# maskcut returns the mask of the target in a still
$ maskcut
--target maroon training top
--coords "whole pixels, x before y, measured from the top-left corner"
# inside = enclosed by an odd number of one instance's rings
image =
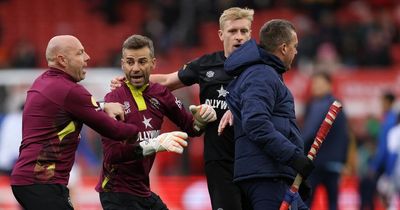
[[[27,185],[36,183],[45,184],[57,184],[68,185],[69,173],[74,162],[75,154],[80,138],[79,134],[84,123],[102,135],[121,140],[137,135],[138,130],[136,126],[119,122],[111,118],[99,108],[97,103],[89,92],[82,86],[76,83],[72,77],[66,73],[58,69],[50,68],[35,80],[27,95],[23,113],[23,118],[22,139],[19,156],[11,176],[11,185]]]
[[[180,101],[165,87],[156,83],[151,83],[142,93],[143,98],[147,109],[139,111],[138,106],[129,88],[126,84],[106,95],[105,100],[109,102],[118,102],[124,104],[126,122],[136,125],[139,129],[138,142],[134,143],[113,141],[107,138],[102,138],[104,156],[102,173],[98,184],[96,188],[97,192],[124,192],[143,197],[151,196],[149,174],[155,158],[155,154],[147,156],[142,159],[136,160],[133,154],[134,149],[140,141],[147,141],[158,136],[163,122],[163,117],[166,116],[190,136],[198,135],[201,133],[196,133],[193,129],[193,117],[191,113],[187,112]]]

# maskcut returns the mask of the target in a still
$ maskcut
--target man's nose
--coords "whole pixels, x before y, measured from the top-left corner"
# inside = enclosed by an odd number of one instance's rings
[[[135,72],[140,70],[140,68],[138,62],[135,62],[131,67],[131,71],[135,71]]]
[[[239,41],[239,42],[243,40],[244,39],[244,35],[242,33],[238,33],[235,38],[237,38],[235,39]]]
[[[90,59],[90,57],[85,51],[86,57],[85,61],[91,60]]]

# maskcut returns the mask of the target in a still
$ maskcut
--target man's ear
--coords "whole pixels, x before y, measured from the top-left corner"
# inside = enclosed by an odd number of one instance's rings
[[[66,67],[67,65],[67,60],[65,56],[61,55],[57,55],[56,58],[57,62],[63,67]]]
[[[223,41],[223,31],[222,30],[218,30],[218,35],[221,41]]]
[[[282,43],[280,47],[281,49],[280,50],[283,55],[286,55],[287,53],[287,44],[286,43]]]
[[[151,61],[153,65],[153,69],[157,68],[156,67],[156,62],[157,64],[156,59],[157,58],[153,58]]]

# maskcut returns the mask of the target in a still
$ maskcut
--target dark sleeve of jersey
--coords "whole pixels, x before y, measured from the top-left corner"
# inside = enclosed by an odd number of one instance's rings
[[[194,84],[199,83],[199,78],[198,73],[199,69],[198,60],[195,60],[184,65],[178,72],[178,77],[179,79],[184,85],[189,86]]]
[[[85,89],[81,86],[77,86],[72,88],[66,98],[65,105],[65,109],[68,111],[76,118],[93,129],[101,135],[114,139],[119,140],[132,139],[133,137],[135,140],[138,133],[138,128],[134,125],[123,123],[109,117],[106,113],[102,111],[97,107],[95,102],[91,94]]]
[[[143,157],[143,152],[142,147],[139,146],[138,143],[132,144],[127,143],[127,141],[114,141],[108,138],[103,137],[102,141],[104,153],[104,160],[108,163],[115,164],[128,161],[142,159]]]
[[[164,104],[166,112],[165,115],[173,122],[184,131],[188,133],[189,136],[198,136],[202,134],[200,133],[195,131],[193,127],[193,124],[194,120],[192,114],[186,111],[181,101],[176,98],[169,90],[165,89],[164,96]]]

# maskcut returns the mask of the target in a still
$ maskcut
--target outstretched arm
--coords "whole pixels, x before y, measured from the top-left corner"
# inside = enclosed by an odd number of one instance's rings
[[[158,83],[164,86],[165,86],[171,91],[181,88],[185,86],[180,80],[178,76],[178,71],[168,74],[151,74],[150,77],[150,81],[154,83]]]
[[[146,156],[151,155],[155,153],[167,151],[169,152],[173,152],[178,154],[182,154],[185,147],[187,147],[187,140],[188,136],[187,133],[178,131],[174,131],[165,133],[153,138],[133,144],[129,144],[127,141],[123,142],[119,142],[111,140],[107,138],[103,138],[102,143],[103,141],[104,158],[111,163],[118,163],[140,159]]]
[[[101,109],[105,112],[112,118],[123,121],[125,120],[124,117],[124,109],[122,104],[118,103],[111,102],[107,103],[103,102],[99,102]],[[102,104],[104,105],[101,105]],[[104,107],[101,107],[102,106]]]

